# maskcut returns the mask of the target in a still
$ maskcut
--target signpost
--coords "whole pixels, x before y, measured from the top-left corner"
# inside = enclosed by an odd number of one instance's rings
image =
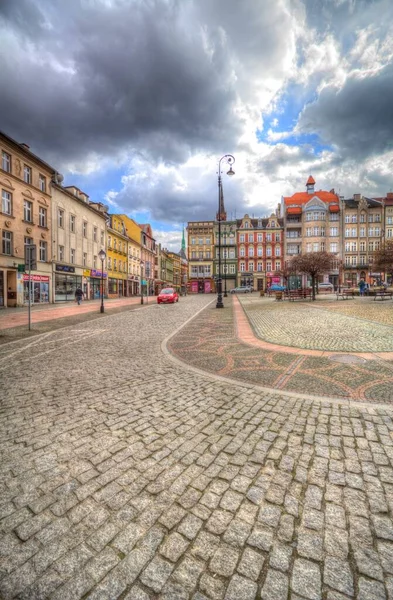
[[[31,309],[32,287],[32,280],[31,271],[37,269],[37,265],[36,254],[37,246],[34,244],[30,244],[25,246],[25,265],[29,272],[28,293],[28,329],[31,330]]]

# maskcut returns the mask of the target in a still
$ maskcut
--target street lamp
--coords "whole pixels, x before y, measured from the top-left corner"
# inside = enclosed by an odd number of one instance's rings
[[[106,258],[106,252],[102,248],[98,254],[98,256],[101,261],[101,300],[100,313],[104,313],[104,262]]]
[[[144,261],[142,260],[140,260],[140,278],[141,280],[140,285],[141,291],[140,289],[141,297],[141,305],[145,304],[144,303],[143,296],[143,269]]]
[[[229,170],[226,175],[232,176],[235,174],[232,168],[233,163],[235,162],[235,158],[232,155],[228,154],[222,157],[219,161],[218,176],[218,212],[217,216],[218,220],[218,249],[219,253],[218,260],[218,267],[217,290],[217,299],[216,308],[224,308],[222,297],[222,290],[221,267],[221,222],[222,218],[221,209],[224,206],[221,206],[223,195],[222,191],[221,168],[221,162],[223,161],[229,165]]]

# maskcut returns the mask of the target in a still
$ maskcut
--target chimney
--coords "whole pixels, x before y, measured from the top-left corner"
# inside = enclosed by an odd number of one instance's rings
[[[30,146],[25,143],[20,143],[20,145],[23,149],[28,150],[30,150]]]
[[[357,201],[360,201],[361,197],[361,195],[362,194],[358,193],[353,195],[353,199]]]
[[[388,192],[386,195],[387,199],[393,199],[393,192]]]

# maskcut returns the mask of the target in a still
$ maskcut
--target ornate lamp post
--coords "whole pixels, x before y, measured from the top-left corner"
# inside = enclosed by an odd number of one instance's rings
[[[141,305],[145,304],[144,303],[143,296],[143,269],[144,261],[142,260],[140,260],[140,285]]]
[[[101,300],[100,313],[104,313],[104,262],[106,258],[106,252],[102,248],[98,254],[98,256],[101,261]]]
[[[218,215],[217,213],[218,221],[218,267],[217,290],[217,299],[216,308],[224,308],[222,297],[221,259],[221,224],[222,216],[221,212],[222,204],[222,195],[221,164],[222,160],[230,166],[229,170],[226,175],[233,176],[235,173],[232,168],[232,166],[235,162],[235,158],[230,154],[226,154],[219,160],[218,175]]]

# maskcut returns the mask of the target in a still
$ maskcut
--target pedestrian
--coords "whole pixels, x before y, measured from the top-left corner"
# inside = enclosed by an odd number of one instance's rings
[[[365,290],[366,285],[364,280],[362,278],[359,283],[359,290],[360,296],[364,296]]]
[[[79,287],[78,287],[75,292],[75,300],[80,306],[81,301],[84,296],[84,294],[83,290]]]

